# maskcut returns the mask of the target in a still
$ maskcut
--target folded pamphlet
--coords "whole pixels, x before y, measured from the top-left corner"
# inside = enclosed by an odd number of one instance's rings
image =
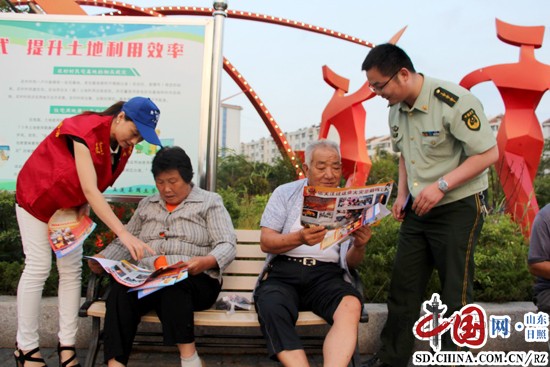
[[[48,235],[50,246],[58,259],[70,253],[82,245],[86,239],[96,226],[89,216],[82,214],[78,208],[63,208],[56,211],[50,219],[48,223]]]
[[[172,285],[188,277],[187,267],[182,260],[174,264],[162,267],[153,271],[145,268],[142,268],[126,260],[119,261],[98,257],[85,256],[84,258],[93,260],[98,262],[108,274],[110,274],[117,282],[130,288],[129,292],[132,291],[138,291],[138,299],[144,296],[152,293],[164,287]]]
[[[301,223],[304,227],[315,226],[324,226],[328,231],[320,246],[322,250],[347,239],[355,230],[365,225],[374,223],[391,213],[386,206],[392,190],[393,182],[384,183],[360,187],[332,188],[316,186],[305,186],[303,191],[304,199],[301,218]]]

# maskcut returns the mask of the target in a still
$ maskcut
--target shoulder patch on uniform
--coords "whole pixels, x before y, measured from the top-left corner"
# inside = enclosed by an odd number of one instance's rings
[[[441,87],[437,87],[434,92],[435,97],[439,99],[451,107],[453,107],[457,102],[459,98],[458,96]]]
[[[462,119],[465,123],[469,130],[476,131],[480,130],[480,124],[481,126],[480,120],[476,113],[474,109],[470,108],[467,112],[462,115]]]

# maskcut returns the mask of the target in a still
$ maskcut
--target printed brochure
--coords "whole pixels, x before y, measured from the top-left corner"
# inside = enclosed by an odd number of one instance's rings
[[[182,260],[176,263],[168,266],[164,266],[154,271],[144,268],[139,267],[126,260],[117,261],[98,257],[85,256],[84,258],[97,261],[107,273],[111,275],[117,282],[132,289],[128,291],[138,291],[138,298],[141,298],[158,290],[164,287],[172,285],[187,278],[188,274],[187,268]]]
[[[389,182],[367,186],[344,188],[331,188],[315,186],[304,186],[304,201],[301,219],[301,223],[304,227],[315,226],[323,226],[329,230],[321,244],[321,249],[325,249],[346,239],[356,230],[364,225],[374,223],[392,213],[386,206],[394,182]]]
[[[64,208],[56,211],[50,219],[48,223],[48,236],[50,245],[57,258],[63,257],[81,246],[86,239],[96,226],[89,216],[85,215],[79,208]]]

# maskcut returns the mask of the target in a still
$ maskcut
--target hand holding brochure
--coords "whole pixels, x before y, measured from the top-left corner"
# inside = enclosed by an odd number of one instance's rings
[[[126,260],[117,261],[103,258],[86,256],[85,259],[91,259],[98,262],[108,274],[110,274],[115,280],[121,284],[131,288],[129,291],[138,291],[138,299],[144,296],[152,293],[166,286],[172,285],[187,278],[188,274],[184,261],[180,261],[172,265],[160,267],[154,271],[144,268],[139,267]]]
[[[321,249],[325,249],[333,245],[341,242],[347,239],[357,229],[365,225],[370,225],[378,221],[391,213],[391,211],[385,206],[378,203],[373,206],[363,209],[362,213],[359,219],[338,229],[329,231],[320,244]]]
[[[81,246],[86,239],[96,226],[92,220],[78,208],[63,208],[56,211],[50,219],[48,223],[48,231],[49,243],[57,258],[61,258]]]
[[[356,230],[362,226],[373,223],[392,213],[386,207],[387,201],[391,193],[393,182],[389,182],[368,186],[348,188],[331,188],[315,186],[304,186],[304,201],[301,219],[301,224],[305,227],[316,225],[323,226],[329,230],[321,244],[321,250],[341,242],[346,239]]]

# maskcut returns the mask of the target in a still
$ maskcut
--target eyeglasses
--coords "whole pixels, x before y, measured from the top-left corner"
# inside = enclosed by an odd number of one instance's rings
[[[372,92],[376,93],[377,92],[381,92],[392,79],[399,73],[400,69],[399,69],[384,83],[381,85],[374,85],[369,83],[369,88]]]

